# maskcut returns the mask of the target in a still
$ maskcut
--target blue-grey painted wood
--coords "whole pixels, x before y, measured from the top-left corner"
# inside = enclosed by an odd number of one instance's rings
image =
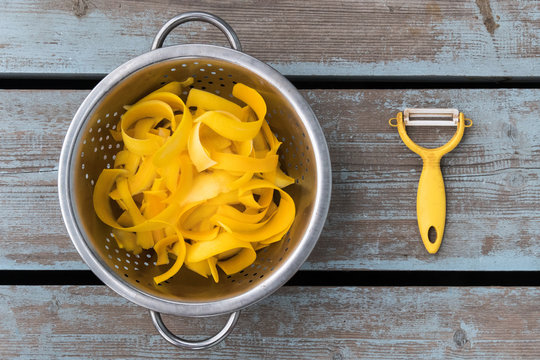
[[[466,79],[481,77],[514,78],[537,77],[540,72],[538,33],[540,29],[540,4],[536,1],[485,0],[443,1],[342,1],[338,2],[285,0],[266,2],[252,0],[236,4],[215,0],[170,2],[165,0],[141,1],[73,0],[69,1],[3,0],[0,4],[1,31],[0,36],[0,77],[43,76],[102,76],[126,61],[149,50],[152,38],[166,21],[179,13],[190,10],[210,11],[228,21],[237,32],[246,52],[270,64],[285,75],[300,75],[360,77],[397,77],[412,76],[436,78],[451,77]],[[193,42],[226,45],[224,36],[207,24],[190,24],[173,32],[167,44]]]
[[[236,328],[224,342],[212,349],[199,352],[180,350],[166,343],[152,326],[148,311],[123,299],[104,286],[49,286],[5,286],[0,288],[0,358],[7,359],[64,358],[77,359],[140,359],[144,358],[165,359],[371,359],[480,359],[536,359],[540,357],[540,314],[537,301],[540,293],[538,288],[339,288],[285,287],[261,302],[242,311]],[[165,321],[174,332],[196,339],[215,332],[225,323],[225,318],[193,319],[165,316]]]
[[[537,245],[540,234],[540,135],[537,119],[539,91],[535,90],[468,90],[441,90],[306,91],[305,95],[310,101],[325,131],[332,159],[334,190],[330,214],[320,242],[304,269],[327,269],[344,268],[389,270],[540,270],[540,249]],[[407,107],[456,107],[475,121],[457,148],[443,158],[441,163],[446,186],[447,204],[446,225],[442,247],[436,255],[428,254],[421,243],[416,220],[416,190],[422,167],[420,158],[405,147],[394,128],[390,128],[385,120]],[[418,143],[430,147],[440,146],[450,139],[455,129],[436,128],[426,129],[413,128],[408,131]]]
[[[333,169],[333,194],[328,220],[318,244],[302,269],[314,270],[540,270],[540,172],[540,129],[537,118],[540,90],[530,89],[404,90],[307,90],[302,92],[317,114],[329,144]],[[56,189],[57,163],[62,141],[72,116],[88,92],[63,90],[5,91],[0,91],[0,259],[0,269],[86,269],[68,237],[60,215]],[[456,107],[476,122],[466,132],[461,144],[442,160],[447,194],[447,221],[442,247],[437,255],[429,255],[423,247],[418,233],[415,210],[417,185],[421,170],[421,159],[404,146],[395,129],[388,126],[387,119],[406,107]],[[413,138],[430,147],[447,142],[453,129],[415,131]]]

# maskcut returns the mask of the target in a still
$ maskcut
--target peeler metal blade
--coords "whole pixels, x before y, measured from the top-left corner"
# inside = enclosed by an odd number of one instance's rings
[[[407,126],[457,126],[459,119],[459,112],[457,109],[445,108],[408,108],[403,111],[404,123]]]

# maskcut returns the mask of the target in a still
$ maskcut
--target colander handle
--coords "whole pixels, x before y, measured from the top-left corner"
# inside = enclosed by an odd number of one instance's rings
[[[194,350],[200,350],[209,348],[217,344],[226,338],[232,331],[238,319],[240,312],[238,311],[231,313],[227,322],[221,331],[212,337],[199,341],[191,341],[183,339],[173,334],[166,326],[162,320],[161,313],[150,310],[150,314],[154,325],[163,338],[173,345],[182,348]]]
[[[183,13],[171,19],[161,28],[155,37],[152,44],[152,50],[162,47],[165,39],[170,32],[177,26],[186,22],[195,21],[200,21],[210,23],[220,29],[226,36],[233,49],[240,51],[242,51],[241,45],[237,35],[230,25],[220,18],[210,13],[194,11],[195,12],[189,12]]]

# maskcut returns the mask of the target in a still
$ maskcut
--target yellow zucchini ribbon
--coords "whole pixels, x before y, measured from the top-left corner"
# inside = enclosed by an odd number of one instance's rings
[[[280,169],[277,152],[280,145],[265,119],[267,109],[265,101],[257,91],[243,84],[235,84],[232,93],[244,106],[211,93],[196,89],[190,89],[185,102],[180,97],[183,90],[194,81],[190,78],[183,82],[172,82],[142,98],[133,105],[128,105],[115,130],[110,130],[113,138],[124,143],[124,148],[117,153],[113,168],[102,171],[94,187],[93,201],[96,214],[101,221],[113,228],[112,233],[119,247],[136,254],[151,247],[157,256],[156,266],[168,264],[170,256],[175,259],[172,266],[153,280],[158,284],[174,276],[183,266],[205,277],[212,276],[215,282],[219,281],[218,267],[227,275],[236,273],[251,265],[256,259],[256,251],[282,239],[290,228],[295,218],[295,204],[290,195],[281,189],[295,182]]]

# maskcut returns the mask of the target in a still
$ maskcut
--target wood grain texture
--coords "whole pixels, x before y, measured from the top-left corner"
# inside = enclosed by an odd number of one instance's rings
[[[189,1],[168,1],[46,0],[2,0],[0,4],[2,31],[0,35],[0,77],[33,76],[68,76],[103,75],[130,59],[149,50],[152,38],[166,21],[181,12],[199,10],[212,12],[229,22],[237,32],[246,52],[273,66],[286,75],[349,76],[366,77],[370,76],[393,77],[414,76],[471,78],[482,77],[510,78],[519,77],[538,77],[540,66],[537,59],[540,54],[540,2],[527,0],[397,1],[298,1],[290,0],[268,1],[254,0],[230,3],[217,0]],[[173,32],[166,44],[195,43],[226,45],[224,36],[207,24],[192,23]]]
[[[333,170],[333,195],[328,219],[318,244],[303,269],[320,270],[540,270],[540,138],[538,119],[540,89],[457,89],[453,90],[308,90],[302,92],[316,113],[326,136],[330,150]],[[57,199],[57,164],[62,141],[72,117],[88,91],[37,90],[31,91],[4,90],[0,93],[0,269],[85,269],[64,228]],[[457,107],[475,121],[474,126],[468,129],[460,145],[442,160],[447,196],[447,222],[442,246],[437,255],[428,255],[421,242],[416,223],[416,189],[421,170],[421,159],[403,145],[395,129],[388,126],[387,120],[401,109],[412,107]],[[452,129],[437,128],[433,130],[409,131],[420,144],[436,146],[450,139]]]
[[[335,288],[285,287],[261,302],[244,310],[234,331],[225,341],[213,349],[197,352],[180,350],[165,342],[153,327],[147,310],[124,300],[104,286],[67,287],[14,287],[0,287],[0,307],[3,317],[0,327],[0,357],[7,359],[63,358],[78,359],[137,359],[150,357],[157,359],[353,359],[445,359],[449,358],[470,359],[537,359],[540,355],[540,313],[537,302],[540,292],[538,288]],[[164,320],[175,333],[194,339],[217,332],[225,321],[224,317],[209,319],[179,318],[165,315]]]

